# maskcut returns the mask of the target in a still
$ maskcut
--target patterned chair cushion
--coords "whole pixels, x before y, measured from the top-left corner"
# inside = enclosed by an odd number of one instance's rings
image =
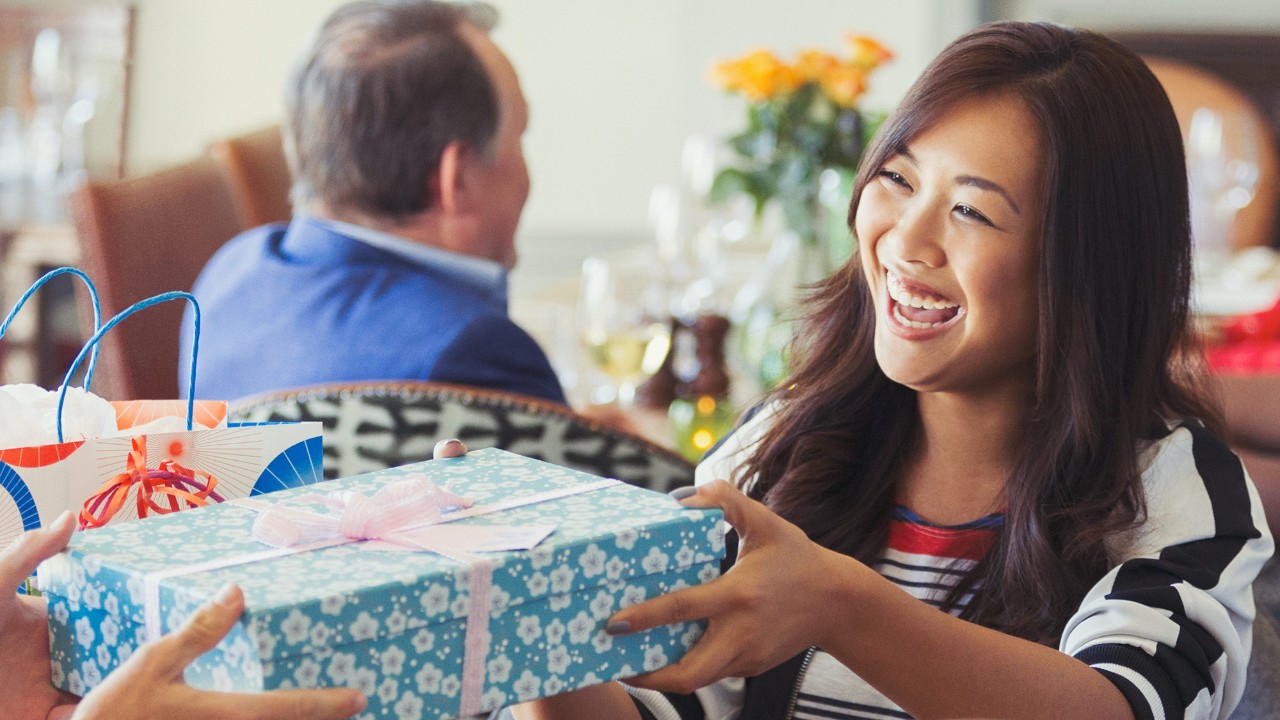
[[[230,418],[237,421],[318,421],[323,424],[324,472],[326,478],[343,477],[428,459],[437,440],[456,437],[473,449],[494,447],[660,491],[693,483],[693,465],[674,453],[635,436],[596,423],[557,405],[520,395],[439,383],[415,382],[374,382],[321,385],[249,398],[232,404]]]

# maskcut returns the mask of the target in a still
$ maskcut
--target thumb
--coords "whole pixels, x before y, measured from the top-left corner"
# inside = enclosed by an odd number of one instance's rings
[[[244,608],[243,592],[236,585],[226,585],[213,599],[202,606],[177,630],[154,642],[152,656],[158,663],[157,670],[163,678],[179,676],[191,662],[204,653],[214,648],[230,631],[242,615]]]
[[[0,586],[9,591],[23,583],[35,570],[37,565],[55,554],[65,547],[74,531],[73,515],[67,510],[47,527],[29,531],[21,535],[6,549],[0,555]]]
[[[772,513],[762,504],[749,498],[733,485],[723,480],[718,480],[700,486],[680,488],[670,494],[684,506],[690,508],[720,508],[724,513],[726,522],[736,530],[744,540],[751,527],[760,527]]]

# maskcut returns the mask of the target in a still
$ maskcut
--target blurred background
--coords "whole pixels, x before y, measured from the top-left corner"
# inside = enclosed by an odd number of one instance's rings
[[[1164,57],[1192,74],[1174,99],[1188,144],[1198,246],[1213,283],[1198,294],[1205,316],[1238,316],[1271,307],[1280,288],[1274,254],[1246,254],[1236,263],[1234,250],[1276,245],[1276,130],[1280,125],[1280,6],[1273,0],[927,0],[652,0],[645,2],[491,0],[502,16],[494,37],[516,66],[532,111],[525,147],[534,186],[519,231],[520,262],[512,277],[512,313],[543,342],[575,399],[594,402],[582,346],[599,353],[574,306],[592,302],[578,282],[590,257],[593,293],[617,293],[604,278],[637,263],[633,251],[657,253],[667,293],[645,317],[646,333],[669,319],[675,322],[649,360],[672,356],[663,372],[689,387],[701,362],[728,363],[734,376],[748,375],[747,399],[786,369],[776,328],[790,298],[765,296],[821,275],[852,249],[839,220],[851,186],[849,167],[830,177],[817,198],[817,174],[807,177],[819,215],[799,223],[773,206],[756,220],[741,202],[709,203],[710,179],[736,161],[726,138],[744,132],[744,95],[712,80],[712,67],[762,47],[789,61],[807,48],[842,53],[850,34],[873,38],[893,55],[867,72],[856,96],[857,129],[872,129],[935,54],[958,35],[985,21],[1010,18],[1054,21],[1107,32],[1147,57]],[[77,0],[0,0],[0,298],[6,308],[42,269],[73,263],[95,270],[107,303],[120,287],[142,289],[157,276],[140,258],[171,264],[170,284],[195,273],[216,246],[244,227],[280,217],[285,189],[274,130],[283,116],[282,89],[294,58],[310,33],[342,0],[136,0],[130,3]],[[6,382],[30,380],[54,386],[84,335],[70,284],[52,286],[35,311],[18,319],[0,348],[0,369]],[[198,225],[196,204],[179,199],[161,226],[167,244],[142,247],[148,234],[117,203],[160,214],[162,192],[186,185],[213,160],[235,167],[245,138],[274,152],[265,166],[249,157],[250,176],[270,179],[273,208],[257,212],[240,188]],[[829,224],[825,266],[796,272],[777,251],[788,236],[813,236]],[[731,328],[702,327],[728,358],[696,358],[699,339],[679,333],[707,314],[728,317]],[[168,382],[172,360],[148,357],[114,362]],[[141,200],[112,200],[121,179],[129,179]],[[633,383],[658,371],[649,366],[621,384],[629,398]],[[118,385],[116,396],[147,395],[146,387]],[[1205,109],[1222,91],[1237,105]],[[728,393],[712,377],[710,395]],[[138,247],[111,239],[120,232]]]

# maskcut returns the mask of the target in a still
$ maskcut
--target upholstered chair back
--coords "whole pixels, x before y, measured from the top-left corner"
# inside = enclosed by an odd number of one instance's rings
[[[586,472],[661,491],[693,483],[693,465],[680,456],[639,437],[589,420],[559,405],[521,395],[448,384],[425,382],[369,382],[322,385],[252,397],[232,404],[229,416],[240,421],[318,421],[323,423],[324,473],[326,478],[344,477],[431,458],[434,443],[442,439],[459,438],[471,449],[495,447]]]

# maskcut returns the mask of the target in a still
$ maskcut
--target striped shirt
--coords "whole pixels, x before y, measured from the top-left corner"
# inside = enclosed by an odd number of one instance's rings
[[[1135,530],[1111,541],[1111,551],[1120,562],[1090,590],[1063,630],[1059,650],[1092,666],[1121,690],[1138,718],[1227,718],[1241,698],[1251,644],[1254,609],[1252,582],[1274,548],[1257,493],[1235,454],[1196,423],[1173,426],[1169,435],[1152,443],[1143,456],[1146,518]],[[983,557],[995,541],[1004,518],[998,514],[959,526],[933,526],[899,505],[890,521],[889,543],[874,569],[913,597],[938,607],[966,570]],[[768,687],[768,692],[787,694],[773,705],[786,708],[785,717],[806,720],[909,718],[908,714],[829,655],[813,647],[801,658],[789,687]],[[733,720],[742,715],[763,716],[745,707],[746,683],[740,678],[727,678],[688,697],[670,697],[653,691],[629,689],[643,715],[658,720]],[[767,409],[750,420],[698,469],[698,483],[729,477],[767,427],[771,414]],[[952,611],[959,613],[970,598],[966,595]]]

